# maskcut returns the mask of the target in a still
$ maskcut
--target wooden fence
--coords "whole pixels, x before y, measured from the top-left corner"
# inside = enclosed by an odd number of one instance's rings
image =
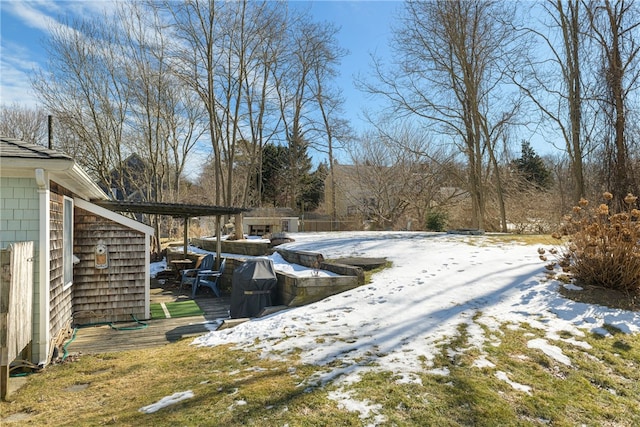
[[[33,276],[33,262],[34,242],[19,242],[11,244],[7,249],[0,250],[0,398],[5,399],[8,392],[9,370],[10,363],[20,355],[30,343],[32,339]]]
[[[342,221],[320,220],[306,220],[300,222],[299,227],[299,232],[320,232],[343,231],[355,231],[362,230],[363,226],[361,221],[353,220]]]

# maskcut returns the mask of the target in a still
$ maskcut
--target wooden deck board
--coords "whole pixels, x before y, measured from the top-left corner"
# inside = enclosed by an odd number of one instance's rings
[[[199,316],[142,321],[148,326],[139,329],[125,330],[114,329],[108,325],[101,325],[77,328],[73,341],[65,348],[69,354],[92,354],[108,352],[114,352],[160,346],[183,339],[205,334],[217,327],[216,319],[228,318],[230,298],[224,297],[218,298],[198,295],[195,300],[205,314]],[[131,327],[140,327],[134,322],[113,324],[116,328]]]

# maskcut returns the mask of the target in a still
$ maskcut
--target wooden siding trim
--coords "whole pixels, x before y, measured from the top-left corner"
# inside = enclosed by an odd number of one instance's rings
[[[146,225],[107,209],[81,199],[74,200],[77,207],[117,223],[126,227],[148,235],[153,235],[154,231],[152,227]]]

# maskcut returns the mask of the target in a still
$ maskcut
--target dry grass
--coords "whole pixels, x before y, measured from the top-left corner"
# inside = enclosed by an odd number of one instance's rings
[[[365,374],[361,382],[344,387],[355,399],[378,407],[375,413],[362,419],[358,412],[350,412],[328,396],[337,386],[309,387],[306,381],[325,368],[300,364],[294,354],[275,360],[264,359],[256,352],[244,352],[225,347],[197,348],[185,341],[157,348],[81,357],[75,361],[47,368],[44,372],[30,376],[27,384],[12,397],[12,401],[0,403],[1,425],[12,425],[10,420],[23,417],[16,425],[96,426],[101,425],[136,426],[197,426],[321,426],[328,425],[359,426],[374,423],[374,416],[379,416],[379,425],[532,425],[601,425],[640,426],[640,335],[623,335],[611,327],[612,336],[604,338],[596,335],[576,336],[566,333],[552,344],[558,346],[572,361],[572,366],[566,366],[527,346],[529,339],[544,338],[544,332],[524,325],[506,325],[498,331],[486,331],[500,340],[480,349],[470,345],[465,324],[453,336],[442,340],[442,350],[420,375],[421,383],[398,383],[393,373],[382,371]],[[150,414],[139,412],[141,408],[172,394],[191,390],[194,396]],[[506,373],[511,381],[531,387],[531,394],[515,389],[495,375],[500,371]],[[474,362],[483,354],[495,367],[474,368]],[[571,344],[571,338],[585,342],[591,348]],[[447,375],[432,373],[434,369],[449,371]]]
[[[27,416],[26,422],[33,425],[75,425],[80,426],[109,424],[128,426],[153,425],[259,425],[258,419],[273,416],[299,404],[307,406],[305,394],[297,387],[300,377],[310,376],[314,368],[298,366],[294,363],[277,362],[260,359],[257,354],[234,351],[226,347],[200,348],[189,345],[188,340],[150,350],[140,350],[81,357],[76,361],[49,367],[42,373],[29,377],[28,383],[13,396],[11,402],[0,403],[2,417],[18,413]],[[141,413],[139,409],[172,394],[190,390],[194,393],[193,397],[152,414]],[[331,403],[325,400],[319,407],[329,407]],[[293,366],[299,374],[293,375]]]
[[[626,294],[622,292],[596,286],[583,286],[581,290],[574,290],[559,286],[559,293],[566,297],[575,301],[587,304],[594,304],[631,311],[640,311],[640,300],[637,298],[631,298]]]

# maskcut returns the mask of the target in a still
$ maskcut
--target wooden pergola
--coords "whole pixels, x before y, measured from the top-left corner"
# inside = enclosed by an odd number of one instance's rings
[[[112,200],[95,200],[93,203],[113,211],[121,212],[163,215],[184,219],[184,255],[186,259],[188,251],[188,237],[189,219],[195,217],[216,216],[216,252],[218,262],[221,256],[221,217],[224,215],[238,215],[249,210],[248,208],[203,205],[172,203],[148,202],[122,201]]]

